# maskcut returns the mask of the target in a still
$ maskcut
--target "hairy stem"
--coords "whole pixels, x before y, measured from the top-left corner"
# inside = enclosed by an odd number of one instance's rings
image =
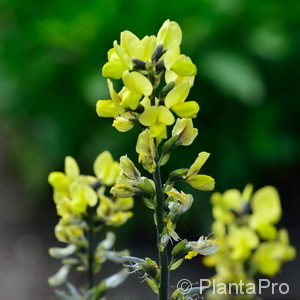
[[[156,217],[157,227],[156,225],[157,233],[157,242],[159,257],[159,262],[161,270],[161,276],[159,292],[159,300],[167,300],[169,296],[169,273],[168,258],[167,245],[162,252],[159,246],[161,239],[164,227],[163,213],[164,211],[164,195],[161,178],[160,172],[160,168],[161,167],[157,166],[155,171],[153,174],[153,179],[155,184],[156,192]]]

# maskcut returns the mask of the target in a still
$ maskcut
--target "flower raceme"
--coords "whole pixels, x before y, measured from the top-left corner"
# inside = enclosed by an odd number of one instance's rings
[[[128,202],[127,198],[136,196],[140,197],[148,208],[153,210],[157,236],[157,248],[159,256],[159,264],[151,260],[132,257],[122,257],[123,262],[135,263],[129,266],[134,270],[145,270],[145,280],[155,293],[159,293],[159,299],[169,299],[168,294],[169,285],[168,281],[169,271],[178,268],[184,259],[199,254],[206,255],[217,251],[217,246],[209,239],[202,237],[197,241],[191,242],[181,240],[176,231],[177,222],[180,216],[190,209],[194,200],[193,196],[175,188],[177,181],[185,181],[196,189],[204,191],[214,190],[214,179],[207,175],[198,174],[209,156],[208,152],[200,152],[198,157],[189,169],[176,170],[171,173],[167,181],[163,184],[160,168],[167,163],[171,155],[172,150],[180,146],[190,146],[198,135],[198,129],[193,126],[193,118],[197,117],[200,108],[197,102],[187,100],[190,90],[193,85],[197,70],[190,58],[180,52],[180,46],[182,39],[182,31],[176,22],[166,20],[156,36],[146,36],[141,40],[128,30],[121,33],[120,42],[114,41],[113,46],[108,52],[108,61],[102,68],[103,77],[108,77],[107,81],[110,99],[104,100],[98,100],[96,110],[100,117],[114,118],[113,125],[119,132],[125,132],[129,130],[137,123],[142,129],[137,138],[136,149],[138,156],[138,161],[145,170],[152,175],[152,179],[143,176],[131,160],[126,155],[120,158],[120,171],[110,191],[113,196]],[[106,198],[99,190],[101,203],[98,209],[100,216],[104,215],[106,222],[116,221],[118,215],[105,217],[106,211],[114,211],[114,207],[106,204]],[[122,85],[119,90],[115,90],[112,80],[120,80]],[[175,243],[171,257],[168,253],[169,248]],[[150,273],[146,270],[151,264]],[[119,210],[123,207],[120,203]]]
[[[64,242],[80,237],[85,224],[83,220],[88,208],[97,207],[98,217],[99,221],[103,222],[109,225],[117,226],[125,223],[132,214],[129,210],[133,205],[133,198],[121,199],[112,199],[110,195],[106,195],[106,189],[114,184],[120,171],[118,162],[114,161],[111,155],[108,151],[103,151],[96,159],[94,163],[94,176],[81,175],[77,162],[72,157],[67,156],[65,160],[65,172],[54,172],[50,173],[48,180],[54,189],[54,201],[56,205],[57,212],[61,219],[58,224],[55,231],[58,239]]]
[[[195,101],[185,101],[193,84],[196,71],[196,67],[192,62],[190,58],[180,53],[180,45],[182,38],[182,33],[179,25],[175,22],[167,20],[163,25],[156,36],[146,36],[141,40],[128,30],[121,33],[120,44],[116,41],[113,43],[113,47],[108,52],[108,62],[103,66],[102,71],[103,76],[114,79],[122,79],[123,86],[119,92],[115,91],[111,79],[107,80],[111,100],[99,100],[97,103],[97,112],[100,117],[110,117],[114,118],[113,126],[118,130],[122,132],[130,130],[136,122],[150,130],[150,134],[152,138],[156,138],[158,142],[167,137],[166,130],[167,126],[174,124],[175,120],[173,113],[182,118],[195,118],[199,110],[199,104]],[[156,90],[164,76],[165,84],[159,92]]]
[[[86,286],[79,289],[69,283],[67,284],[70,295],[61,290],[56,290],[57,294],[65,299],[73,299],[77,298],[84,299],[90,298],[97,299],[101,298],[106,294],[108,290],[121,284],[128,277],[128,271],[124,269],[102,280],[95,285],[93,276],[101,270],[101,266],[105,261],[110,260],[114,261],[116,256],[129,254],[127,250],[117,252],[113,249],[115,241],[115,235],[111,232],[106,232],[106,238],[98,243],[99,235],[99,231],[106,231],[107,226],[119,226],[125,223],[133,214],[130,210],[133,206],[133,197],[122,198],[116,197],[111,195],[108,190],[115,182],[120,172],[119,163],[113,160],[112,156],[108,151],[104,151],[97,156],[93,166],[94,172],[94,176],[82,175],[76,160],[68,155],[65,159],[65,168],[64,172],[53,172],[49,174],[48,180],[54,190],[54,201],[56,205],[57,213],[61,218],[55,228],[55,235],[59,241],[67,244],[66,248],[50,248],[49,253],[53,258],[60,259],[62,263],[62,267],[53,275],[48,280],[50,285],[56,287],[67,282],[69,274],[72,270],[88,273]]]
[[[214,193],[211,199],[213,206],[213,215],[215,219],[212,228],[219,245],[219,251],[215,254],[209,257],[204,258],[205,265],[210,266],[215,266],[217,273],[214,278],[219,282],[239,282],[240,280],[250,282],[254,280],[253,276],[257,273],[272,276],[278,273],[283,263],[292,260],[295,256],[296,252],[294,247],[290,245],[288,235],[286,229],[281,229],[277,230],[275,226],[279,221],[281,217],[281,210],[280,199],[277,190],[271,186],[267,186],[260,189],[253,193],[253,186],[248,184],[242,192],[235,189],[228,190],[224,193]]]

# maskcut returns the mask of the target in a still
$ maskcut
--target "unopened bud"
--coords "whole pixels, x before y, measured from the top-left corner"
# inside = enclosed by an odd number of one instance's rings
[[[165,68],[164,62],[165,61],[161,60],[160,61],[156,63],[155,68],[156,66],[156,71],[158,71],[159,72],[164,70]]]
[[[133,58],[135,59],[132,59],[134,65],[133,66],[133,70],[146,70],[146,63],[143,61],[139,59]]]
[[[179,138],[178,136],[174,136],[172,137],[165,142],[162,148],[163,153],[169,153],[176,145],[176,143]]]
[[[151,58],[152,61],[158,61],[160,58],[164,53],[163,49],[163,45],[161,44],[159,44],[154,51]]]
[[[164,99],[167,95],[175,86],[175,82],[173,81],[170,82],[161,90],[160,95],[160,99]]]
[[[186,248],[187,240],[183,240],[181,241],[174,247],[172,251],[172,255],[173,257],[178,259],[184,257],[188,251],[187,250]]]

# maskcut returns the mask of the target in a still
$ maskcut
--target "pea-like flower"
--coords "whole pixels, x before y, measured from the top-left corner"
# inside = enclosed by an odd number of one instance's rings
[[[189,169],[186,175],[183,177],[186,181],[188,183],[193,187],[196,189],[205,191],[209,191],[214,189],[215,182],[213,178],[211,176],[199,174],[198,173],[210,155],[209,153],[205,152],[201,152],[195,161]]]
[[[139,155],[139,162],[142,162],[143,167],[151,173],[153,173],[156,167],[156,154],[155,143],[154,139],[151,135],[150,131],[147,129],[141,133],[139,134],[136,147],[136,151]]]
[[[243,226],[239,227],[234,225],[230,225],[229,227],[229,231],[227,239],[228,244],[232,251],[230,256],[234,259],[243,260],[247,259],[250,255],[252,250],[256,248],[257,247],[259,243],[259,239],[257,235],[252,229],[245,226]]]
[[[281,217],[282,213],[281,205],[279,196],[277,191],[274,187],[270,186],[266,186],[256,191],[251,200],[251,208],[253,213],[250,218],[250,226],[256,230],[257,230],[260,236],[265,239],[274,239],[276,236],[276,229],[274,225],[278,223]]]
[[[114,185],[111,189],[111,194],[117,197],[121,197],[125,198],[130,197],[136,195],[142,195],[140,196],[147,195],[153,195],[154,191],[154,185],[153,181],[145,177],[142,177],[141,174],[130,159],[126,156],[122,156],[120,159],[120,169],[121,171]]]
[[[149,126],[150,132],[151,137],[155,137],[159,140],[163,139],[167,137],[167,131],[166,129],[167,125],[172,125],[175,121],[175,119],[173,115],[170,111],[169,109],[164,106],[160,105],[161,106],[150,106],[145,108],[144,112],[140,115],[139,120],[140,123],[145,126]]]
[[[186,249],[190,251],[188,253],[185,257],[186,259],[190,259],[198,255],[198,254],[203,255],[208,255],[216,253],[218,250],[218,245],[212,240],[207,238],[207,237],[202,236],[197,240],[199,241],[192,241],[187,243],[186,245]]]
[[[173,138],[175,135],[177,138],[175,142],[176,147],[177,146],[181,145],[183,146],[187,146],[191,145],[198,134],[198,129],[193,127],[193,124],[192,119],[188,118],[184,118],[182,119],[177,119],[177,120],[174,127],[173,126],[172,134]]]
[[[238,216],[249,212],[249,204],[253,189],[252,185],[248,184],[241,193],[238,189],[230,189],[226,191],[222,194],[217,192],[213,194],[211,199],[213,206],[213,215],[216,220],[226,224],[229,224],[235,220]]]
[[[261,273],[265,275],[272,276],[276,274],[280,271],[281,266],[283,263],[294,259],[296,255],[296,251],[294,247],[289,244],[289,239],[287,231],[284,229],[279,230],[277,239],[273,241],[268,241],[261,244],[260,245],[255,252],[252,259],[252,263],[256,266]]]
[[[97,114],[101,117],[115,117],[123,113],[124,109],[121,105],[122,99],[114,89],[112,81],[108,78],[107,83],[111,99],[109,100],[98,100],[96,110],[97,110]]]
[[[175,85],[175,86],[166,96],[164,102],[167,108],[172,109],[179,117],[186,118],[194,118],[196,117],[199,110],[200,109],[198,103],[195,101],[189,101],[185,102],[186,99],[189,93],[191,87],[188,81],[184,80]]]
[[[99,193],[100,202],[97,209],[97,213],[101,220],[108,225],[117,226],[123,225],[129,218],[133,216],[133,214],[130,210],[133,206],[133,197],[122,198],[116,197],[112,198],[108,197],[104,194],[104,189],[100,189],[98,193]]]
[[[169,212],[168,214],[168,218],[173,219],[178,217],[182,214],[186,212],[191,206],[194,200],[192,195],[191,194],[187,194],[182,191],[180,192],[178,191],[174,188],[173,188],[165,193],[169,196],[166,202],[168,207]]]

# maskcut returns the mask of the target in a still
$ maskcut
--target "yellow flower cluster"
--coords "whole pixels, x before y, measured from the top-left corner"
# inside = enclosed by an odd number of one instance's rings
[[[204,258],[205,265],[216,267],[216,272],[215,279],[219,282],[238,282],[241,280],[245,283],[253,281],[253,276],[257,273],[272,276],[279,272],[282,263],[292,260],[295,256],[296,252],[294,247],[289,245],[288,232],[284,229],[277,230],[275,226],[281,218],[281,210],[280,199],[277,190],[271,186],[267,186],[260,189],[253,193],[253,189],[251,185],[247,185],[243,192],[233,189],[227,191],[223,194],[219,193],[212,194],[213,214],[215,220],[212,227],[213,232],[220,248],[217,253]]]
[[[98,221],[107,225],[117,226],[126,222],[133,214],[128,210],[132,208],[133,204],[133,200],[131,197],[125,198],[112,197],[105,194],[106,188],[113,185],[120,171],[118,162],[114,161],[111,154],[107,151],[98,155],[94,163],[94,176],[81,175],[77,162],[72,157],[67,156],[65,160],[65,172],[54,172],[50,173],[48,180],[54,189],[54,200],[57,210],[57,214],[61,217],[55,229],[56,237],[63,242],[73,242],[83,237],[83,232],[86,225],[85,219],[88,208],[96,208]]]
[[[177,120],[175,134],[188,124],[189,128],[185,133],[185,141],[181,145],[187,145],[191,143],[197,134],[197,130],[193,128],[192,118],[196,117],[200,107],[196,101],[185,101],[194,82],[196,67],[192,62],[190,58],[180,53],[180,45],[182,38],[182,32],[177,22],[166,20],[156,36],[146,36],[141,40],[128,30],[121,33],[120,42],[115,41],[112,48],[108,51],[108,61],[103,67],[102,72],[103,76],[115,79],[122,79],[123,86],[119,92],[115,91],[112,80],[107,80],[111,100],[98,100],[97,105],[97,112],[100,117],[114,117],[113,127],[122,132],[130,130],[136,122],[145,129],[145,133],[139,136],[137,148],[140,160],[149,172],[153,172],[155,165],[153,149],[155,141],[158,143],[163,139],[167,138],[167,127],[175,123],[174,113],[181,118]],[[157,89],[164,77],[164,84],[159,92]]]

